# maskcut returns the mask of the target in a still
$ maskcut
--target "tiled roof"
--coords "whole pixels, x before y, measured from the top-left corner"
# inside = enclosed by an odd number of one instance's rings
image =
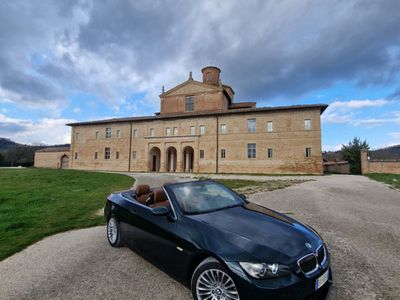
[[[36,152],[68,152],[70,151],[70,147],[48,147],[50,148],[45,148],[37,150]]]
[[[235,108],[233,109],[240,108],[246,108],[255,107],[256,103],[257,102],[241,102],[237,103],[232,103],[230,106],[229,104],[229,108]]]
[[[291,110],[314,109],[319,108],[321,113],[329,106],[325,104],[308,104],[306,105],[278,106],[271,107],[251,108],[241,108],[228,110],[218,111],[207,111],[187,113],[167,114],[162,114],[151,116],[143,116],[133,117],[117,118],[89,121],[71,123],[65,124],[69,126],[102,124],[121,122],[135,122],[157,120],[162,120],[183,118],[215,116],[235,114],[256,113],[278,111]]]

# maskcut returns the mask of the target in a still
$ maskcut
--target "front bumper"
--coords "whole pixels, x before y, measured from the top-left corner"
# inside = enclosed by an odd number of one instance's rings
[[[241,300],[256,300],[275,299],[279,300],[283,299],[292,300],[302,299],[309,300],[321,300],[328,299],[332,285],[332,273],[329,265],[323,270],[318,271],[313,278],[306,278],[301,276],[295,275],[277,279],[266,279],[260,280],[249,277],[243,272],[238,272],[237,268],[232,269],[232,264],[228,267],[233,271],[232,276],[237,286]],[[328,281],[321,287],[317,290],[315,290],[315,284],[318,277],[327,270],[329,271]]]

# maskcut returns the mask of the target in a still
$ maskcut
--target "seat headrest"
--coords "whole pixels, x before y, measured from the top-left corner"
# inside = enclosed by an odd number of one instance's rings
[[[164,190],[160,189],[157,189],[153,190],[154,199],[154,203],[165,202],[163,201],[168,201],[168,199],[166,193],[165,194]]]
[[[139,184],[141,185],[137,185],[136,190],[136,195],[138,196],[142,195],[147,194],[150,192],[150,188],[149,185],[143,184]]]

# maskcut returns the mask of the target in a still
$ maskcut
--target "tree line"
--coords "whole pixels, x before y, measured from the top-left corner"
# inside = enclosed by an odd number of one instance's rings
[[[33,166],[35,153],[36,151],[44,148],[65,146],[69,146],[69,144],[61,145],[50,146],[42,145],[38,146],[19,144],[7,139],[2,138],[0,142],[0,167],[11,166],[24,166],[26,167]]]

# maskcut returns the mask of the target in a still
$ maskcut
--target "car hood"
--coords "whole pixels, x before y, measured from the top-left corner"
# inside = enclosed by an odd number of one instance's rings
[[[219,237],[231,245],[244,250],[252,257],[261,262],[275,262],[284,264],[288,264],[292,263],[302,256],[316,250],[322,242],[318,235],[308,228],[295,220],[277,212],[252,203],[248,203],[243,206],[234,207],[203,214],[192,215],[191,218],[208,226],[219,232]],[[306,243],[311,244],[311,249],[307,248]]]

